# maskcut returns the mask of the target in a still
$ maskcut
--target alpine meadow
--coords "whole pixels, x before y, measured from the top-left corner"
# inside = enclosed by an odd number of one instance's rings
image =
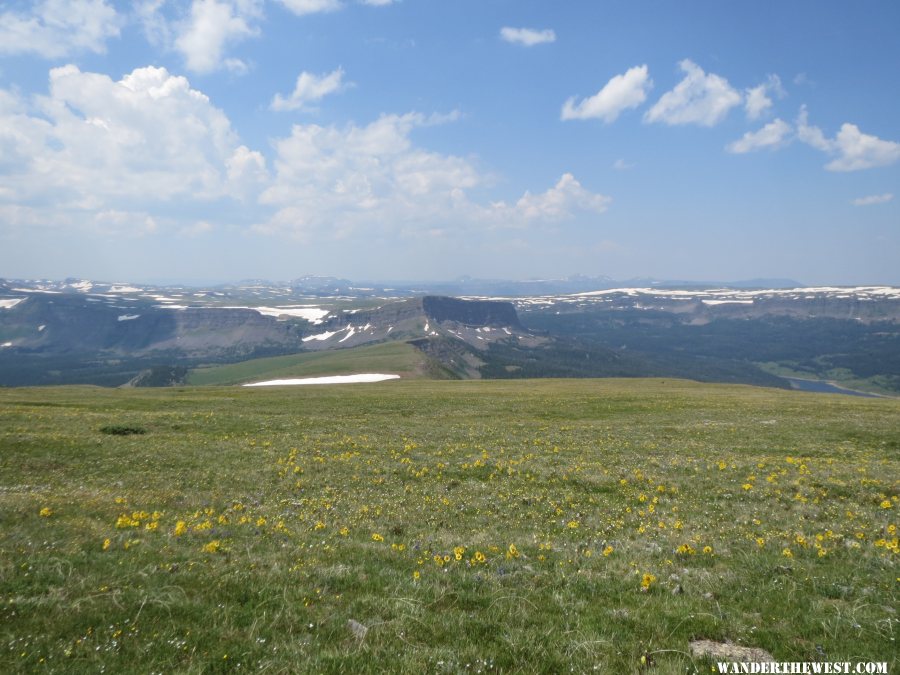
[[[574,0],[0,0],[0,674],[498,674],[900,673],[900,123],[900,4],[892,0],[767,2]]]

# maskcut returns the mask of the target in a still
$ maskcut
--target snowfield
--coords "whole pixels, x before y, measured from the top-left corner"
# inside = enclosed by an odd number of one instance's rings
[[[400,375],[390,374],[357,374],[353,375],[329,376],[291,379],[271,380],[241,385],[245,387],[270,386],[299,385],[326,384],[365,383],[384,381],[395,379],[399,379]]]

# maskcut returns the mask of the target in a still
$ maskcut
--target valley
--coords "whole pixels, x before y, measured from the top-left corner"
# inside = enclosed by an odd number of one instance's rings
[[[280,377],[280,363],[290,371],[317,353],[330,353],[328,375],[346,374],[345,361],[366,372],[382,372],[364,363],[368,347],[395,344],[405,353],[418,352],[414,369],[400,363],[400,377],[479,379],[551,377],[668,377],[791,388],[790,378],[827,380],[852,389],[887,395],[900,394],[900,289],[889,287],[710,288],[686,283],[679,289],[664,284],[533,295],[436,295],[438,291],[574,289],[612,283],[607,280],[576,279],[568,282],[483,282],[465,279],[454,284],[354,285],[346,280],[306,278],[284,283],[258,282],[207,288],[160,287],[75,280],[63,282],[0,280],[0,385],[81,384],[151,386],[224,381],[211,373],[255,373],[260,359],[262,369]],[[225,382],[242,383],[238,376],[224,375]]]

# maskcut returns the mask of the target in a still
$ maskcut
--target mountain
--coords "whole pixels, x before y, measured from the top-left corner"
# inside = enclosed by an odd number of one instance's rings
[[[286,283],[252,280],[209,288],[161,287],[71,279],[60,281],[0,280],[0,385],[67,383],[122,384],[139,376],[133,384],[173,383],[183,380],[180,369],[275,356],[353,348],[399,340],[415,347],[446,372],[462,378],[641,376],[681,377],[711,381],[788,386],[787,377],[830,379],[850,386],[888,393],[900,392],[900,289],[889,287],[835,287],[735,288],[638,286],[603,288],[567,293],[441,295],[325,277],[305,277]],[[532,282],[488,282],[463,278],[446,286],[520,289]],[[604,284],[610,281],[577,278],[561,281],[538,281],[531,289],[563,284]]]

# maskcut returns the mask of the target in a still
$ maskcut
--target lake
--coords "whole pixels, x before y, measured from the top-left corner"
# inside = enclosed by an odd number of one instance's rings
[[[825,381],[784,377],[791,385],[796,390],[818,393],[827,393],[848,395],[866,397],[881,397],[878,395],[844,388]]]

